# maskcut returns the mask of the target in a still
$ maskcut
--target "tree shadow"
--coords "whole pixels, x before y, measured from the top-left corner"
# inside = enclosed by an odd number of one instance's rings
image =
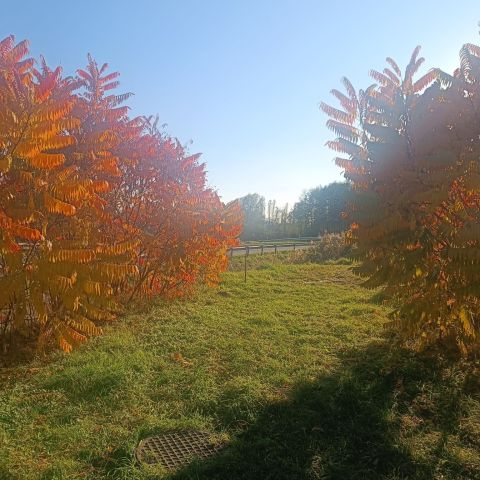
[[[431,479],[443,452],[443,440],[458,426],[458,394],[440,380],[439,374],[449,363],[427,355],[416,355],[406,350],[389,351],[384,342],[370,344],[366,349],[343,352],[341,367],[312,381],[296,385],[289,400],[268,405],[255,423],[239,433],[232,442],[213,458],[206,461],[195,461],[169,477],[173,480],[190,479],[253,479],[297,480],[356,479]],[[412,402],[421,396],[424,382],[431,382],[439,392],[434,403],[425,406],[424,414],[442,434],[428,462],[415,459],[398,439],[401,428],[402,414],[408,415]],[[221,412],[218,412],[218,422],[224,425]]]
[[[14,333],[8,339],[8,343],[6,338],[0,338],[0,370],[4,368],[12,368],[24,366],[30,364],[37,354],[36,344],[33,338],[27,337],[19,333]]]
[[[7,469],[7,468],[0,465],[0,479],[3,480],[20,480],[19,477],[16,476]]]

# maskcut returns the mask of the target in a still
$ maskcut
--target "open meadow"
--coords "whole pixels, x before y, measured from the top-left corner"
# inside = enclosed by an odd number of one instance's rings
[[[0,41],[0,480],[480,480],[480,47],[472,2],[408,1],[394,7],[387,2],[253,1],[236,2],[176,0],[70,2],[25,0],[3,7]]]
[[[101,479],[401,479],[480,479],[480,407],[478,366],[474,363],[451,363],[440,356],[416,355],[403,349],[390,350],[383,328],[388,311],[372,291],[362,289],[345,264],[292,264],[290,253],[249,257],[248,282],[244,284],[241,258],[234,260],[219,289],[200,291],[192,299],[156,304],[149,309],[132,311],[102,336],[88,342],[70,354],[56,352],[52,357],[1,371],[0,402],[0,479],[5,480]],[[194,462],[181,471],[166,473],[158,466],[139,466],[132,453],[139,440],[149,435],[191,428],[205,430],[227,445],[213,459],[202,462]]]

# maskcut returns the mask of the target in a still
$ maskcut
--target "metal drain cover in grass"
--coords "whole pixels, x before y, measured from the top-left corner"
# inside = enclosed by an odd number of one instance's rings
[[[157,463],[161,463],[166,469],[171,470],[176,469],[186,464],[194,458],[208,458],[214,454],[222,448],[225,444],[212,441],[212,435],[206,432],[194,431],[185,431],[150,437],[141,441],[137,447],[135,452],[137,459],[141,462],[150,464]]]

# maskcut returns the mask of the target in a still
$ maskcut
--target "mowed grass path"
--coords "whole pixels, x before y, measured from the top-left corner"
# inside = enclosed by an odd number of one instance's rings
[[[130,314],[103,336],[93,340],[70,355],[56,354],[53,359],[0,372],[0,480],[58,479],[327,479],[480,478],[480,383],[476,364],[451,364],[444,360],[435,361],[403,351],[390,352],[383,331],[387,310],[372,300],[373,293],[360,288],[346,265],[287,265],[270,257],[256,259],[245,285],[242,272],[226,272],[221,288],[199,292],[196,298],[155,305],[148,312]],[[158,467],[138,467],[131,452],[139,440],[149,435],[190,428],[206,430],[227,442],[227,447],[211,461],[192,463],[182,471],[168,475]]]

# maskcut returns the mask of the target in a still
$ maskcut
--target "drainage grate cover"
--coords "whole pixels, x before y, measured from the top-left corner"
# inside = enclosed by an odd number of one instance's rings
[[[155,463],[161,463],[166,469],[170,470],[175,469],[186,464],[194,458],[208,458],[214,454],[222,448],[225,444],[212,441],[212,435],[206,432],[194,431],[172,433],[146,438],[140,442],[135,451],[136,457],[140,462],[152,464]]]

